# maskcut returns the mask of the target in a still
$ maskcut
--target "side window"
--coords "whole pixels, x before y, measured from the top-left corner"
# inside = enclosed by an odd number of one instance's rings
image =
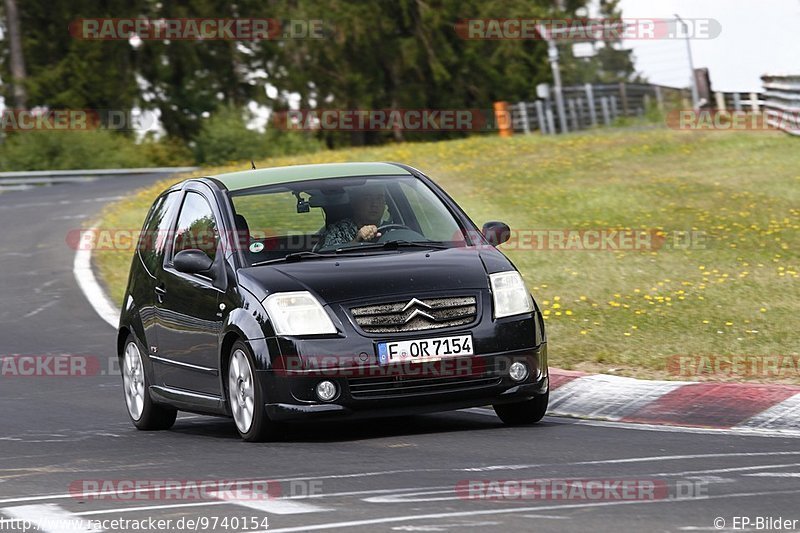
[[[137,245],[137,250],[142,261],[149,272],[154,275],[158,267],[163,261],[165,246],[168,240],[170,218],[169,214],[180,197],[180,191],[174,191],[158,198],[151,209],[146,220]]]
[[[183,250],[194,249],[200,249],[213,259],[216,255],[218,236],[217,224],[210,206],[206,199],[198,193],[190,191],[186,195],[182,205],[175,232],[172,256]]]

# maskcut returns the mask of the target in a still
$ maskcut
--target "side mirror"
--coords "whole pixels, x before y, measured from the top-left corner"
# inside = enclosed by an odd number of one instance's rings
[[[195,274],[202,273],[208,275],[213,278],[213,274],[210,270],[213,264],[213,260],[204,252],[198,249],[188,249],[182,251],[175,255],[173,262],[175,269],[182,273]]]
[[[497,246],[509,240],[511,236],[511,231],[508,225],[503,222],[497,221],[489,221],[484,224],[482,230],[483,235],[492,246]]]

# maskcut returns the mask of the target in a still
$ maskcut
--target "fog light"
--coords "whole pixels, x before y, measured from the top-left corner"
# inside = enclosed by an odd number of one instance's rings
[[[337,393],[337,389],[335,384],[330,381],[322,381],[316,385],[316,393],[319,399],[323,401],[330,401],[335,397]]]
[[[526,364],[522,362],[515,362],[510,365],[509,372],[510,376],[515,382],[520,382],[526,379],[528,375],[528,369]]]

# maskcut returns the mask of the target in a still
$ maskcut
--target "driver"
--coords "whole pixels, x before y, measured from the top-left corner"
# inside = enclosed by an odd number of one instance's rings
[[[345,218],[327,226],[323,238],[319,244],[319,248],[333,247],[353,243],[367,242],[379,238],[381,234],[378,229],[386,207],[384,187],[380,185],[367,185],[351,192],[352,218]]]

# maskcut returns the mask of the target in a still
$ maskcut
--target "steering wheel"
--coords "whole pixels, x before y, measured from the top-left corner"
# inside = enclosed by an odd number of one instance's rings
[[[382,233],[386,231],[391,231],[399,229],[404,229],[414,231],[409,227],[405,225],[401,224],[390,223],[384,225],[377,228],[377,232],[381,232]]]

